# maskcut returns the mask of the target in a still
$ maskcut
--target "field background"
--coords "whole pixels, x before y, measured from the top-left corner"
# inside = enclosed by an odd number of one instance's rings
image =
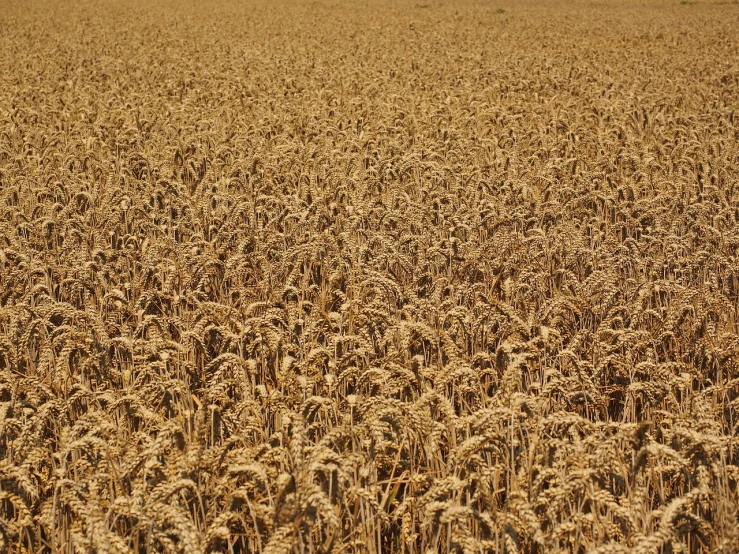
[[[739,421],[739,4],[730,2],[502,2],[492,1],[176,2],[4,2],[0,12],[0,551],[17,553],[156,552],[353,553],[739,552],[737,425]]]

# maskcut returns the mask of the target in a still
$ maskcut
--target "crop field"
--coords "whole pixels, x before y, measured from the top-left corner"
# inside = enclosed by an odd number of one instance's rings
[[[0,6],[0,553],[442,554],[525,553],[659,554],[739,552],[739,4],[735,2],[621,1],[375,0],[170,0],[9,0]]]

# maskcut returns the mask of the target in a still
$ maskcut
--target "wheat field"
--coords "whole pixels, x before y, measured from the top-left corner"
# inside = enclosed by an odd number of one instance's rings
[[[0,15],[0,553],[254,553],[263,554],[690,553],[739,552],[739,6],[738,2],[425,0],[123,1],[9,0]]]

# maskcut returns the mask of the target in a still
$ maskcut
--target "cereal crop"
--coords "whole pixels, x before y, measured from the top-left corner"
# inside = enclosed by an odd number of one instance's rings
[[[266,554],[739,553],[739,4],[730,1],[586,0],[397,0],[161,0],[7,0],[0,8],[0,551],[12,553],[251,553]]]

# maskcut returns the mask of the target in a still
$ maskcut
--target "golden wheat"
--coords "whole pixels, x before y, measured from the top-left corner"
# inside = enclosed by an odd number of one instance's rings
[[[446,553],[521,552],[660,553],[739,552],[737,420],[739,411],[739,6],[730,2],[633,1],[488,3],[475,1],[263,2],[78,3],[11,0],[0,16],[0,546],[1,552]]]

